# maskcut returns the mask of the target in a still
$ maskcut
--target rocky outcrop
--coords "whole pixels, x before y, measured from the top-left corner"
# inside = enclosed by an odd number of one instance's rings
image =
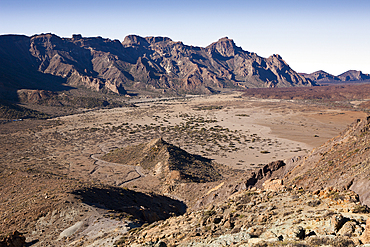
[[[178,181],[181,182],[210,182],[220,180],[221,176],[216,168],[217,164],[214,163],[209,159],[196,155],[191,154],[175,146],[168,143],[161,138],[135,146],[130,146],[114,150],[111,152],[104,155],[102,159],[109,162],[120,163],[127,165],[141,166],[148,173],[170,184]]]
[[[51,91],[41,90],[32,90],[22,89],[17,92],[19,97],[20,102],[35,103],[49,99],[49,98],[57,95],[57,93]]]
[[[192,208],[195,210],[206,207],[207,205],[219,203],[225,200],[232,195],[239,192],[255,187],[259,188],[263,188],[265,183],[266,190],[268,186],[271,190],[283,188],[283,181],[277,178],[281,177],[281,174],[285,172],[291,166],[287,166],[283,161],[274,161],[253,172],[248,172],[236,173],[236,177],[239,179],[230,179],[219,184],[213,188],[208,191],[205,195],[199,196],[196,201]]]
[[[270,181],[265,184],[266,185],[266,187],[269,182],[271,183],[271,177],[273,176],[277,178],[278,176],[277,174],[284,170],[285,165],[286,165],[283,161],[279,160],[280,161],[275,161],[268,164],[264,166],[256,172],[252,172],[251,176],[247,179],[245,183],[246,187],[250,187],[249,188],[254,186],[259,188],[263,187],[263,183],[267,180],[270,179]],[[282,180],[281,183],[282,185]]]
[[[281,190],[283,187],[283,180],[281,179],[269,179],[265,181],[262,185],[264,190],[268,190],[275,191]]]
[[[141,90],[160,93],[176,93],[209,94],[231,88],[309,86],[313,85],[312,81],[298,74],[278,55],[274,55],[268,58],[263,58],[254,53],[246,51],[236,45],[233,40],[226,37],[219,40],[204,48],[185,45],[181,42],[176,42],[166,37],[142,37],[134,35],[127,36],[121,44],[118,40],[104,39],[100,37],[86,38],[79,35],[74,35],[70,38],[62,38],[52,34],[41,34],[30,37],[14,35],[0,36],[0,62],[2,73],[0,80],[0,90],[13,89],[33,89],[48,90],[52,88],[59,88],[66,84],[75,87],[84,87],[97,91],[110,92],[118,94],[125,94],[127,90]],[[44,75],[53,75],[50,78]]]
[[[104,90],[116,93],[126,93],[122,86],[126,77],[113,65],[119,56],[112,55],[109,50],[115,51],[116,48],[123,50],[119,42],[100,38],[88,38],[84,39],[80,36],[75,36],[71,39],[64,39],[52,34],[45,34],[43,35],[36,35],[30,38],[30,53],[38,60],[38,71],[49,74],[61,77],[66,78],[68,83],[73,86],[83,86],[97,91]]]
[[[364,228],[366,214],[354,213],[354,209],[358,203],[355,193],[349,191],[333,193],[332,189],[328,189],[329,194],[312,193],[300,188],[291,188],[285,187],[275,191],[265,191],[254,188],[236,193],[231,196],[224,202],[217,205],[211,205],[206,209],[186,213],[182,216],[170,218],[162,222],[157,222],[151,225],[144,226],[126,234],[116,244],[120,246],[134,246],[138,247],[153,246],[161,242],[163,246],[195,246],[199,247],[212,246],[294,246],[359,246],[361,241],[365,241],[366,230]],[[338,201],[338,196],[348,198],[348,202]]]

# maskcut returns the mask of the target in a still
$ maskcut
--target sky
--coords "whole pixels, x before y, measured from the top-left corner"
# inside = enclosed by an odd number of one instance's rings
[[[0,34],[21,34],[29,36],[42,33],[53,33],[62,37],[70,37],[74,34],[81,34],[85,37],[99,37],[122,40],[131,33],[142,36],[165,36],[188,45],[204,47],[223,37],[230,37],[237,45],[250,52],[254,52],[263,57],[268,57],[274,54],[278,54],[297,72],[311,73],[318,70],[323,70],[334,75],[338,75],[351,69],[360,70],[364,73],[370,73],[370,0],[221,0],[189,0],[185,1],[169,0],[150,1],[146,0],[57,0],[0,0]]]

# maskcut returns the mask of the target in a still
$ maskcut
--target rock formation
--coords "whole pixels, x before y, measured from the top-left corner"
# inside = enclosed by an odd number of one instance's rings
[[[299,74],[317,83],[328,83],[349,82],[360,82],[370,80],[370,74],[365,74],[360,71],[352,70],[350,70],[341,74],[337,76],[335,76],[324,71],[320,70],[310,74],[302,73]]]
[[[17,35],[6,35],[0,36],[0,92],[23,89],[61,90],[71,87],[84,87],[97,91],[110,92],[118,94],[125,94],[127,90],[139,90],[150,92],[180,94],[184,93],[199,94],[208,94],[228,89],[237,89],[253,87],[275,87],[308,86],[313,85],[312,81],[298,74],[278,55],[274,55],[268,58],[263,58],[252,52],[245,51],[236,45],[233,40],[226,37],[219,40],[204,48],[185,45],[181,42],[176,42],[166,37],[142,37],[134,35],[127,36],[122,43],[117,40],[104,39],[100,37],[86,38],[79,35],[74,35],[70,38],[62,38],[52,34],[41,34],[30,37]]]
[[[216,165],[209,159],[196,155],[191,154],[177,147],[166,142],[161,138],[146,143],[135,146],[131,146],[115,150],[103,156],[102,159],[110,162],[121,163],[127,165],[136,165],[142,167],[146,173],[149,173],[169,183],[176,181],[187,182],[209,182],[218,180],[222,177],[215,168]]]
[[[355,213],[354,209],[358,203],[355,193],[349,191],[333,193],[333,190],[328,189],[329,193],[321,195],[306,191],[301,188],[284,187],[276,191],[267,191],[256,189],[245,190],[234,194],[225,201],[217,205],[211,205],[206,209],[188,212],[181,216],[170,218],[164,221],[139,228],[134,232],[125,233],[120,240],[115,243],[119,246],[133,246],[137,247],[156,246],[160,243],[164,246],[196,246],[200,247],[211,246],[243,246],[247,247],[260,246],[358,246],[361,241],[366,241],[367,231],[363,228],[367,214]],[[337,196],[346,198],[349,202],[338,202]]]

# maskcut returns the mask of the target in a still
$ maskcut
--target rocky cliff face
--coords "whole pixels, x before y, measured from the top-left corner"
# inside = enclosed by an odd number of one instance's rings
[[[134,35],[127,36],[122,43],[117,40],[104,39],[100,37],[85,38],[80,35],[75,35],[71,38],[62,38],[52,34],[42,34],[30,37],[14,35],[8,35],[0,36],[0,61],[2,74],[0,78],[0,88],[4,91],[8,89],[40,89],[47,90],[61,87],[65,85],[76,87],[82,86],[97,91],[111,92],[119,94],[125,94],[126,90],[138,90],[174,93],[212,93],[229,88],[272,87],[311,86],[313,82],[298,74],[278,55],[274,55],[268,58],[263,58],[254,53],[248,52],[235,45],[234,41],[226,37],[219,40],[204,48],[185,45],[181,42],[176,42],[166,37],[142,37]]]
[[[103,90],[110,91],[116,93],[125,93],[123,83],[127,80],[123,73],[119,71],[115,65],[115,61],[120,59],[111,53],[122,52],[122,47],[119,41],[115,41],[99,38],[88,38],[84,39],[80,36],[76,35],[71,39],[64,39],[52,34],[45,35],[37,35],[30,38],[30,47],[29,52],[35,57],[38,62],[38,71],[67,79],[68,84],[75,86],[84,86],[98,91]]]

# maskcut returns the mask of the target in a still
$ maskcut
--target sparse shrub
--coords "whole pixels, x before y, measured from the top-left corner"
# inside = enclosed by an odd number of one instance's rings
[[[355,245],[353,241],[351,240],[339,237],[334,238],[324,237],[323,238],[319,237],[310,237],[308,240],[309,247],[310,246],[315,246],[313,247],[320,246],[327,246],[346,247],[354,247]]]
[[[209,217],[215,214],[216,212],[213,210],[208,210],[204,211],[204,216],[208,216]]]
[[[370,212],[369,208],[365,205],[356,205],[352,210],[353,213],[368,213]]]
[[[313,201],[309,201],[308,200],[307,205],[311,207],[315,207],[321,204],[321,201],[319,200],[311,200]]]

